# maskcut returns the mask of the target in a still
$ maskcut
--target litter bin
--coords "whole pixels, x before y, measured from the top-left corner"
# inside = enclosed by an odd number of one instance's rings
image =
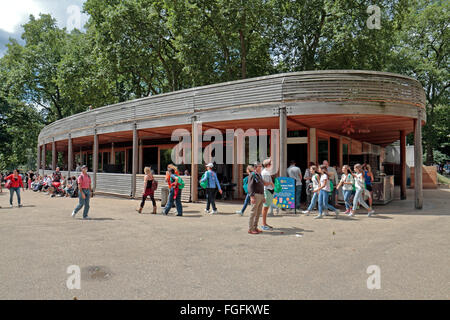
[[[161,188],[161,207],[165,207],[167,203],[168,200],[169,190],[168,186],[165,186]]]

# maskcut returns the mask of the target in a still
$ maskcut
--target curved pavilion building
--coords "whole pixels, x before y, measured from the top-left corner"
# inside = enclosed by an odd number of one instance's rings
[[[416,208],[422,207],[422,192],[421,177],[422,164],[421,127],[425,122],[425,93],[419,82],[413,78],[391,73],[350,70],[331,70],[280,74],[198,87],[134,100],[107,106],[77,114],[55,122],[42,129],[38,142],[38,167],[41,173],[59,166],[65,174],[72,175],[77,164],[87,164],[91,171],[95,192],[133,196],[140,194],[143,166],[151,166],[156,174],[164,174],[170,159],[170,152],[178,142],[170,140],[174,129],[184,129],[192,133],[199,127],[195,124],[201,122],[203,130],[215,128],[225,133],[226,129],[267,129],[269,137],[271,130],[278,129],[279,152],[272,154],[279,161],[281,176],[285,172],[288,161],[294,158],[304,173],[310,162],[319,163],[326,159],[333,165],[339,166],[361,162],[370,163],[375,171],[379,190],[374,190],[379,202],[387,202],[393,191],[393,180],[383,174],[384,147],[400,139],[401,143],[401,197],[406,198],[406,135],[415,131],[415,170]],[[243,197],[241,181],[245,170],[245,164],[218,164],[218,173],[224,185],[237,185],[229,196]],[[203,169],[202,165],[191,164],[180,166],[181,175],[186,168],[192,174],[183,178],[187,185],[183,195],[183,201],[196,201],[199,195],[198,178]],[[199,147],[197,141],[193,139],[193,148]],[[158,179],[163,180],[163,175],[157,175]],[[208,144],[203,141],[202,148]]]

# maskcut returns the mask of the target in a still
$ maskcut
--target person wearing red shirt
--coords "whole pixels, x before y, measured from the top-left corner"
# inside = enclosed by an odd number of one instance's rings
[[[11,209],[13,206],[13,199],[14,191],[17,195],[18,204],[19,208],[22,207],[21,201],[20,190],[20,186],[24,192],[24,187],[22,179],[20,175],[19,174],[19,170],[15,169],[12,174],[6,177],[5,180],[8,181],[9,179],[10,183],[9,189],[10,191],[10,203]]]

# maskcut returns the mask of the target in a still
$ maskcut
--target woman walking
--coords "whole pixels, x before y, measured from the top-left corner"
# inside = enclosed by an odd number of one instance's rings
[[[243,216],[244,213],[247,207],[250,202],[250,197],[248,193],[248,182],[249,176],[253,173],[254,169],[252,165],[248,165],[246,170],[248,175],[243,180],[243,187],[245,194],[246,192],[246,197],[242,209],[238,211],[236,211],[236,214]]]
[[[374,180],[374,177],[371,168],[372,167],[368,164],[366,164],[364,168],[363,166],[364,172],[365,186],[367,191],[369,192],[369,207],[372,208],[373,204],[373,191],[372,184]]]
[[[218,189],[220,194],[222,194],[222,190],[216,173],[213,170],[213,164],[209,162],[206,166],[207,170],[201,180],[201,182],[207,181],[207,186],[206,190],[207,194],[207,203],[206,207],[205,212],[211,214],[217,214],[217,210],[216,206],[215,201],[217,190]],[[209,210],[212,205],[212,211]]]
[[[350,200],[352,193],[354,181],[353,176],[352,176],[350,167],[348,165],[344,165],[342,169],[343,173],[341,177],[340,183],[338,184],[337,189],[338,189],[342,186],[343,190],[344,200],[346,209],[345,214],[349,214],[350,213],[352,208]]]
[[[310,204],[307,210],[301,212],[307,215],[313,210],[317,202],[319,194],[319,188],[320,184],[319,179],[319,175],[317,172],[317,168],[314,164],[309,168],[311,178],[311,182],[307,187],[311,186],[312,190],[312,196]]]
[[[323,215],[329,215],[326,213],[324,213],[324,210],[327,211],[327,209],[335,212],[337,220],[339,214],[339,210],[333,207],[328,201],[331,188],[330,187],[330,181],[328,176],[327,167],[326,165],[321,165],[319,168],[319,173],[321,173],[320,181],[319,194],[318,203],[319,211],[319,215],[314,218],[319,219],[323,218]]]
[[[72,213],[72,217],[76,217],[75,216],[80,209],[84,207],[83,215],[83,219],[89,219],[88,215],[90,207],[90,200],[92,192],[91,179],[87,173],[88,169],[86,165],[83,165],[81,168],[82,174],[77,178],[78,187],[79,193],[78,191],[79,202],[78,206],[74,210]]]
[[[370,209],[370,208],[362,198],[362,194],[364,190],[364,174],[362,168],[360,164],[356,164],[354,167],[354,172],[355,170],[356,174],[354,174],[355,180],[355,185],[356,191],[353,202],[353,207],[351,211],[348,215],[349,216],[354,216],[356,206],[357,206],[358,202],[364,207],[368,210],[368,216],[370,217],[374,212],[374,211]]]
[[[144,186],[143,190],[142,201],[139,209],[137,209],[138,213],[141,214],[147,198],[149,195],[153,205],[153,214],[157,214],[157,209],[156,202],[154,196],[155,186],[153,185],[157,183],[154,179],[153,175],[150,168],[145,166],[144,171],[145,175],[144,180]]]
[[[5,178],[5,181],[10,181],[9,183],[10,197],[10,207],[13,208],[13,198],[14,192],[16,193],[18,202],[18,208],[22,207],[21,200],[20,192],[20,188],[22,188],[22,191],[25,191],[23,182],[18,169],[14,169],[13,173],[9,175]]]

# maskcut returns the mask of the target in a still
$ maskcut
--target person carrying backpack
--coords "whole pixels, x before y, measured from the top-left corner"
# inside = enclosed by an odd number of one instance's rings
[[[168,214],[175,200],[177,211],[177,216],[182,216],[181,193],[184,186],[184,182],[180,177],[175,174],[175,170],[171,167],[168,171],[169,175],[168,176],[168,181],[170,188],[168,201],[162,213],[166,215]]]
[[[218,180],[217,175],[213,170],[213,164],[209,162],[206,166],[207,170],[201,179],[201,183],[207,182],[206,192],[207,196],[207,203],[206,207],[205,212],[211,214],[216,214],[218,213],[215,202],[216,194],[218,189],[220,194],[224,193],[221,188]],[[212,211],[209,210],[212,205]]]
[[[314,208],[318,200],[319,195],[320,177],[318,173],[317,172],[317,168],[315,165],[311,165],[309,171],[311,179],[311,184],[307,186],[311,188],[310,193],[311,191],[312,197],[308,208],[304,211],[301,212],[309,216],[310,213]]]
[[[343,174],[342,175],[340,182],[337,187],[338,190],[341,186],[343,188],[343,192],[345,205],[346,209],[345,214],[349,214],[351,211],[352,207],[352,203],[350,202],[350,198],[352,193],[354,182],[353,176],[352,176],[350,167],[348,165],[344,165],[342,169]]]
[[[254,170],[254,168],[252,165],[248,165],[247,168],[247,172],[248,176],[243,179],[243,187],[244,191],[246,194],[246,196],[242,210],[236,211],[236,214],[243,216],[244,213],[247,207],[250,202],[250,196],[248,192],[248,181],[250,174],[252,174]]]

